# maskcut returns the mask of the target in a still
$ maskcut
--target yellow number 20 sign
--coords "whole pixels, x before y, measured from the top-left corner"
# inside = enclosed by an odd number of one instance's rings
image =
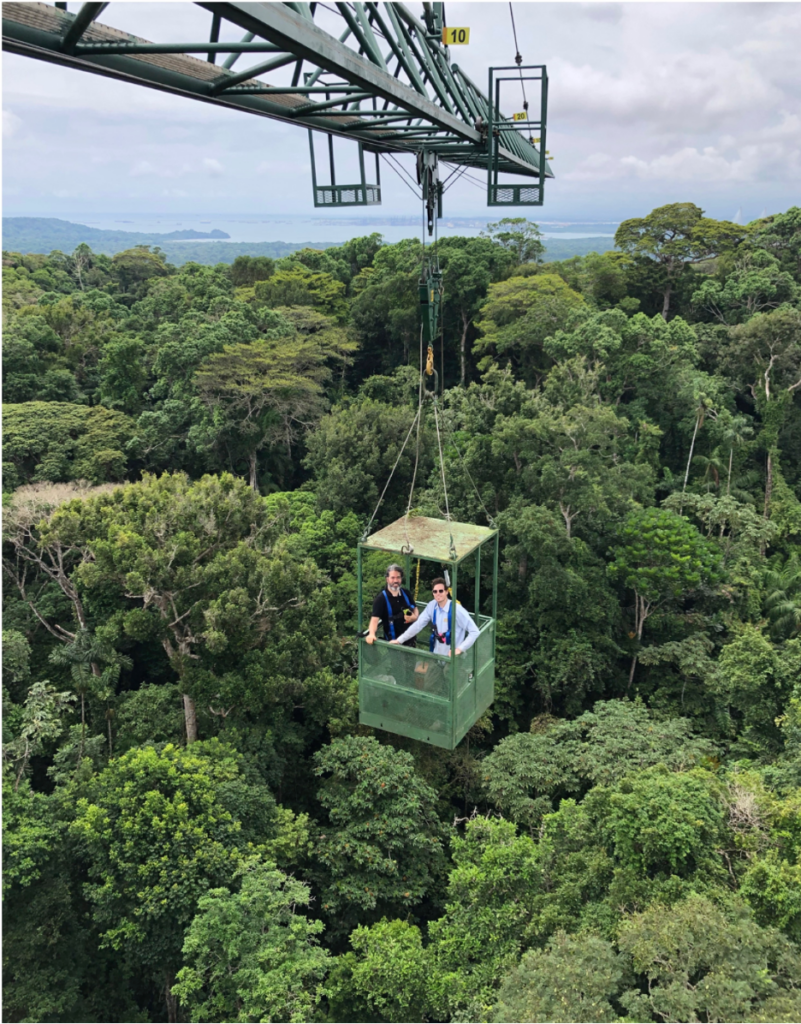
[[[465,45],[469,44],[470,29],[466,27],[445,27],[442,31],[442,42],[446,45]]]

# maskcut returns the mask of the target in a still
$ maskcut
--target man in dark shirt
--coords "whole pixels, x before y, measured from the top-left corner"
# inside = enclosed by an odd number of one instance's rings
[[[402,588],[403,574],[402,568],[395,563],[386,568],[386,585],[376,597],[373,604],[366,642],[371,645],[375,640],[379,622],[383,625],[384,639],[388,641],[395,639],[410,625],[417,620],[419,613],[410,594]],[[415,642],[412,638],[404,646],[415,646]]]

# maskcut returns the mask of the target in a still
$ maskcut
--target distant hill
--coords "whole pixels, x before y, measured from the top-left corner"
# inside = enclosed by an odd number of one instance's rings
[[[138,245],[160,246],[170,263],[181,265],[190,261],[202,264],[231,263],[240,255],[280,258],[305,247],[320,249],[334,247],[342,243],[305,241],[294,243],[281,241],[241,242],[224,241],[231,237],[224,231],[199,232],[192,229],[167,233],[149,233],[101,229],[53,218],[4,217],[2,247],[5,251],[48,254],[55,249],[70,253],[81,243],[86,243],[96,252],[111,255]],[[600,236],[581,239],[550,238],[545,241],[545,261],[561,260],[593,251],[603,252],[614,247],[611,238]]]
[[[8,251],[49,253],[55,249],[70,252],[81,243],[87,243],[97,252],[112,254],[137,245],[159,245],[164,242],[183,240],[215,239],[223,240],[231,237],[224,231],[199,232],[191,229],[166,233],[149,233],[99,229],[54,218],[4,217],[3,222],[3,247]]]
[[[2,246],[5,251],[49,254],[53,249],[71,253],[80,243],[86,243],[96,252],[111,255],[138,245],[161,246],[170,262],[179,265],[191,261],[209,265],[220,262],[232,263],[238,255],[281,257],[304,247],[322,249],[338,244],[329,242],[309,242],[289,243],[280,241],[251,243],[239,243],[223,241],[231,237],[224,231],[199,232],[192,229],[167,233],[148,233],[101,229],[53,218],[4,217]]]

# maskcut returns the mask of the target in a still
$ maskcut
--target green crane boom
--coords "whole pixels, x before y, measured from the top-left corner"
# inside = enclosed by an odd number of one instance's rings
[[[212,15],[208,39],[181,43],[148,41],[97,21],[109,3],[83,3],[75,14],[66,10],[66,3],[4,2],[2,8],[4,50],[283,121],[358,142],[362,181],[356,185],[337,185],[331,155],[331,185],[318,186],[313,160],[315,206],[371,205],[380,201],[380,182],[366,184],[363,154],[428,153],[443,161],[487,171],[489,205],[541,204],[544,179],[553,176],[544,158],[548,77],[543,66],[513,70],[541,83],[541,102],[535,119],[519,122],[502,116],[496,95],[493,103],[450,58],[450,48],[443,44],[444,3],[425,3],[420,20],[402,3],[337,3],[333,6],[311,3],[198,3]],[[499,191],[498,172],[537,179],[536,185],[514,186],[517,192]],[[247,54],[257,58],[245,69],[233,67]],[[338,23],[342,30],[338,37],[318,22]],[[236,30],[241,39],[221,39]],[[154,11],[153,36],[160,23]]]

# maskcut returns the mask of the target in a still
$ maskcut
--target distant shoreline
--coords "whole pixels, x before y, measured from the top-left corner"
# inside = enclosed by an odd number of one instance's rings
[[[11,252],[47,254],[55,250],[71,253],[82,243],[88,244],[93,251],[110,256],[138,245],[159,246],[170,262],[179,266],[189,261],[211,266],[218,263],[231,264],[239,256],[266,256],[277,259],[303,248],[326,249],[341,246],[347,239],[321,241],[305,240],[294,242],[274,241],[232,241],[230,234],[217,228],[203,233],[190,228],[165,233],[113,230],[98,228],[57,218],[4,217],[2,249]],[[612,234],[600,234],[587,237],[549,237],[544,239],[546,262],[585,255],[590,251],[604,252],[613,248]],[[440,229],[440,237],[447,237],[449,227],[473,230],[484,227],[473,218],[448,218]],[[341,221],[321,218],[319,223],[347,227],[378,228],[382,223],[364,218],[348,218]],[[419,227],[418,222],[400,223],[411,219],[387,217],[384,226]],[[568,225],[561,222],[564,227],[589,227],[589,224]],[[357,237],[360,231],[350,231],[349,237]]]

